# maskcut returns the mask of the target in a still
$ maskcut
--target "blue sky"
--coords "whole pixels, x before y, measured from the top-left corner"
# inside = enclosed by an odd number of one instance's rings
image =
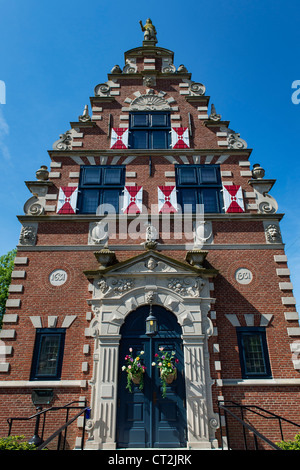
[[[184,64],[192,74],[192,80],[205,84],[207,93],[224,120],[230,120],[230,128],[239,133],[252,149],[251,164],[259,163],[266,169],[266,177],[278,180],[270,192],[279,204],[279,212],[285,214],[281,227],[296,297],[300,302],[300,274],[299,270],[300,226],[298,192],[300,187],[299,166],[299,142],[300,104],[292,103],[292,83],[300,78],[300,63],[299,56],[300,30],[299,26],[300,0],[214,0],[208,1],[180,0],[118,1],[106,2],[95,0],[84,2],[77,0],[53,0],[49,2],[33,0],[0,0],[0,79],[6,84],[6,104],[0,104],[0,255],[14,248],[19,240],[20,225],[15,215],[23,214],[23,204],[31,196],[23,181],[35,179],[35,171],[43,164],[49,165],[50,160],[47,152],[62,133],[70,128],[69,122],[78,118],[97,84],[107,80],[107,74],[115,64],[124,65],[124,51],[142,45],[143,38],[138,21],[151,18],[158,32],[158,45],[175,51],[175,67]]]

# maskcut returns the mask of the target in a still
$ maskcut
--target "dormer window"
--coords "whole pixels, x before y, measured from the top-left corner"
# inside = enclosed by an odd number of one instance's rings
[[[134,112],[130,113],[130,138],[129,148],[136,149],[166,149],[170,148],[171,141],[170,130],[171,132],[170,119],[170,112],[142,112]]]

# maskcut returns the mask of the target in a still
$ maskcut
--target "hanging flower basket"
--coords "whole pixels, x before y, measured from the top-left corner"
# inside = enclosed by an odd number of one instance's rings
[[[175,357],[175,353],[173,350],[171,353],[165,352],[163,347],[159,347],[159,353],[155,354],[156,362],[151,363],[154,366],[158,366],[162,385],[162,395],[164,399],[166,397],[166,393],[167,385],[171,384],[177,377],[177,369],[175,365],[180,361]]]
[[[125,358],[127,365],[122,366],[122,371],[126,371],[127,375],[127,381],[126,390],[127,388],[131,394],[132,392],[132,384],[139,385],[139,389],[142,390],[144,386],[144,375],[146,368],[142,363],[140,356],[144,355],[144,351],[141,351],[134,359],[131,354],[126,355]],[[132,353],[132,348],[129,348],[129,352]]]
[[[177,375],[177,369],[175,369],[174,372],[165,374],[162,375],[162,372],[160,371],[161,378],[163,381],[164,379],[167,384],[171,384],[175,379],[176,381]]]
[[[139,374],[133,374],[129,373],[130,378],[134,384],[139,385],[141,383],[142,379],[142,375],[141,373]]]

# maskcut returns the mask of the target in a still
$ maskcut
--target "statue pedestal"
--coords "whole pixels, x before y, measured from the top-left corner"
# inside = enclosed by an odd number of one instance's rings
[[[155,47],[157,42],[157,40],[144,40],[143,43],[143,47]]]

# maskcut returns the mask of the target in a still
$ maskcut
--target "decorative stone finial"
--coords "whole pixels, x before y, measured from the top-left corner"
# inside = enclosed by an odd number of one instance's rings
[[[149,17],[146,21],[146,23],[143,27],[142,21],[139,22],[142,30],[144,33],[144,41],[152,41],[157,42],[157,38],[156,35],[157,33],[155,27],[152,23],[151,19]]]
[[[83,113],[81,116],[79,116],[78,120],[81,122],[86,122],[91,120],[91,117],[89,116],[88,105],[85,105]]]
[[[39,170],[36,171],[36,179],[40,181],[47,181],[49,177],[49,172],[46,165],[42,165]]]
[[[265,174],[265,170],[259,165],[261,164],[254,164],[253,166],[252,173],[252,177],[255,179],[263,179]]]
[[[216,112],[215,105],[213,104],[211,104],[211,115],[210,113],[209,118],[210,120],[219,121],[221,119],[221,115],[217,114]]]

